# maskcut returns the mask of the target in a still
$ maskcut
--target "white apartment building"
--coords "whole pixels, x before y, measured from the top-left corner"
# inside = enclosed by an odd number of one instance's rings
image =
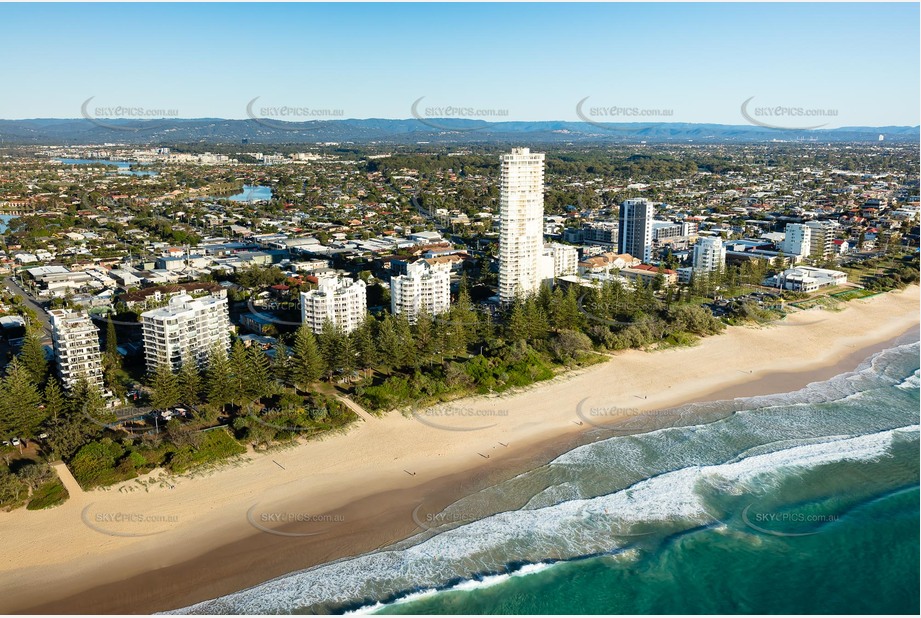
[[[420,260],[406,266],[407,274],[392,277],[390,282],[391,294],[391,310],[394,315],[405,314],[410,323],[415,323],[419,314],[423,311],[433,316],[447,311],[450,307],[450,271],[440,267],[436,267],[424,260]]]
[[[209,355],[215,347],[230,348],[230,326],[227,299],[212,295],[196,298],[183,294],[171,298],[166,306],[141,313],[141,318],[146,366],[149,373],[154,373],[159,366],[166,364],[174,371],[179,370],[184,359],[189,358],[200,365],[206,362]]]
[[[812,292],[824,287],[841,285],[847,281],[846,273],[839,271],[803,266],[799,266],[782,271],[762,282],[767,286],[802,292]]]
[[[834,253],[834,247],[833,242],[835,238],[834,232],[835,228],[833,223],[825,221],[809,221],[805,224],[810,230],[810,256],[820,258],[828,257]]]
[[[513,148],[510,154],[501,155],[501,180],[499,218],[500,224],[499,251],[499,297],[501,303],[508,303],[519,297],[536,293],[541,283],[541,261],[543,245],[544,159],[544,153],[531,153],[528,148]]]
[[[356,329],[366,317],[367,309],[367,294],[365,281],[339,277],[324,277],[319,280],[318,288],[300,294],[302,322],[308,326],[314,333],[321,333],[326,321],[329,321],[343,332],[349,333]]]
[[[720,237],[701,237],[694,246],[693,253],[693,270],[704,272],[723,270],[725,268],[726,248]]]
[[[57,372],[65,388],[72,388],[79,380],[84,379],[91,385],[103,391],[103,375],[99,331],[85,312],[65,309],[57,309],[48,311],[53,329],[52,336]]]
[[[794,259],[794,262],[800,261],[801,259],[810,255],[811,247],[811,229],[806,225],[802,224],[788,223],[785,229],[784,241],[782,245],[782,250],[785,255]]]
[[[578,273],[578,252],[577,248],[559,243],[546,243],[543,248],[541,260],[542,281],[552,281],[558,277],[570,275],[574,275]]]
[[[619,235],[618,252],[626,253],[641,259],[644,263],[648,263],[652,257],[653,227],[652,223],[654,212],[653,204],[644,198],[627,199],[621,204],[619,216]]]

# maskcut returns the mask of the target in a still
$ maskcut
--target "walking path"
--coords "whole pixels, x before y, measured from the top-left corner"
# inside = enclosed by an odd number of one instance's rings
[[[378,420],[359,405],[347,397],[340,395],[336,395],[336,398],[358,415],[361,418],[366,421]]]
[[[51,464],[69,494],[71,499],[74,499],[78,496],[84,493],[82,489],[70,471],[64,463],[59,461]]]

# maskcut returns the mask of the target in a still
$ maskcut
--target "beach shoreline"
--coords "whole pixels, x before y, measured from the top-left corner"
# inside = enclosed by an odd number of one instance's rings
[[[175,489],[154,484],[145,490],[131,480],[104,491],[85,492],[48,511],[0,513],[0,538],[11,557],[0,569],[1,611],[15,613],[145,613],[175,609],[240,590],[294,571],[382,547],[422,531],[418,514],[433,515],[459,498],[544,463],[586,441],[593,423],[646,415],[692,403],[789,392],[855,369],[864,359],[918,330],[918,287],[850,302],[842,312],[807,310],[765,327],[733,327],[692,347],[650,352],[624,351],[608,361],[508,395],[461,399],[422,419],[395,415],[363,422],[348,433],[255,457],[241,467],[228,466],[197,477],[175,479]],[[110,521],[112,512],[148,513],[176,519],[152,523]]]

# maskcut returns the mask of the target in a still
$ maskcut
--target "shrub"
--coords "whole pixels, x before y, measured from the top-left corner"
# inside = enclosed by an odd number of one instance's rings
[[[59,479],[55,477],[38,488],[32,495],[26,508],[29,510],[37,510],[49,508],[62,504],[69,498],[69,494]]]

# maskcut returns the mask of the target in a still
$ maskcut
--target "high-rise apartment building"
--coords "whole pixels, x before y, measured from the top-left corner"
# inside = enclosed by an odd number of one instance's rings
[[[575,275],[578,271],[578,250],[574,247],[558,243],[548,243],[544,245],[542,253],[542,280],[552,282],[553,278],[569,275]]]
[[[543,153],[531,153],[528,148],[513,148],[511,154],[502,154],[501,159],[499,266],[499,297],[501,303],[509,303],[516,298],[536,293],[541,283],[541,261],[543,245],[544,157]]]
[[[227,299],[211,295],[197,298],[183,294],[170,299],[166,306],[141,313],[141,319],[146,366],[149,373],[155,372],[160,365],[168,365],[172,371],[178,370],[187,358],[203,366],[212,350],[217,347],[230,348],[230,326]]]
[[[82,379],[101,391],[103,387],[103,375],[99,331],[86,312],[63,309],[57,309],[48,311],[53,329],[52,338],[57,372],[65,388],[71,388]]]
[[[794,259],[794,263],[811,254],[811,228],[804,224],[788,223],[785,228],[785,236],[782,246],[782,250],[785,255]]]
[[[450,271],[442,268],[435,268],[424,260],[419,260],[406,266],[406,274],[391,277],[391,310],[394,315],[405,314],[410,323],[415,323],[419,314],[423,311],[432,316],[448,311],[450,307]]]
[[[702,272],[723,270],[725,266],[726,248],[720,237],[701,237],[694,246],[693,253],[693,270]]]
[[[810,246],[809,253],[811,257],[820,258],[825,258],[833,254],[834,250],[833,242],[835,238],[835,228],[833,223],[826,221],[818,221],[812,220],[805,223],[810,231]]]
[[[318,288],[300,294],[302,322],[308,326],[314,333],[321,333],[325,323],[329,321],[342,332],[349,333],[356,329],[365,319],[367,311],[367,292],[365,282],[360,279],[354,280],[342,277],[324,277],[319,280]]]
[[[652,259],[653,223],[654,205],[644,198],[626,200],[621,204],[619,216],[619,237],[618,250],[622,253],[626,253],[647,263]]]

